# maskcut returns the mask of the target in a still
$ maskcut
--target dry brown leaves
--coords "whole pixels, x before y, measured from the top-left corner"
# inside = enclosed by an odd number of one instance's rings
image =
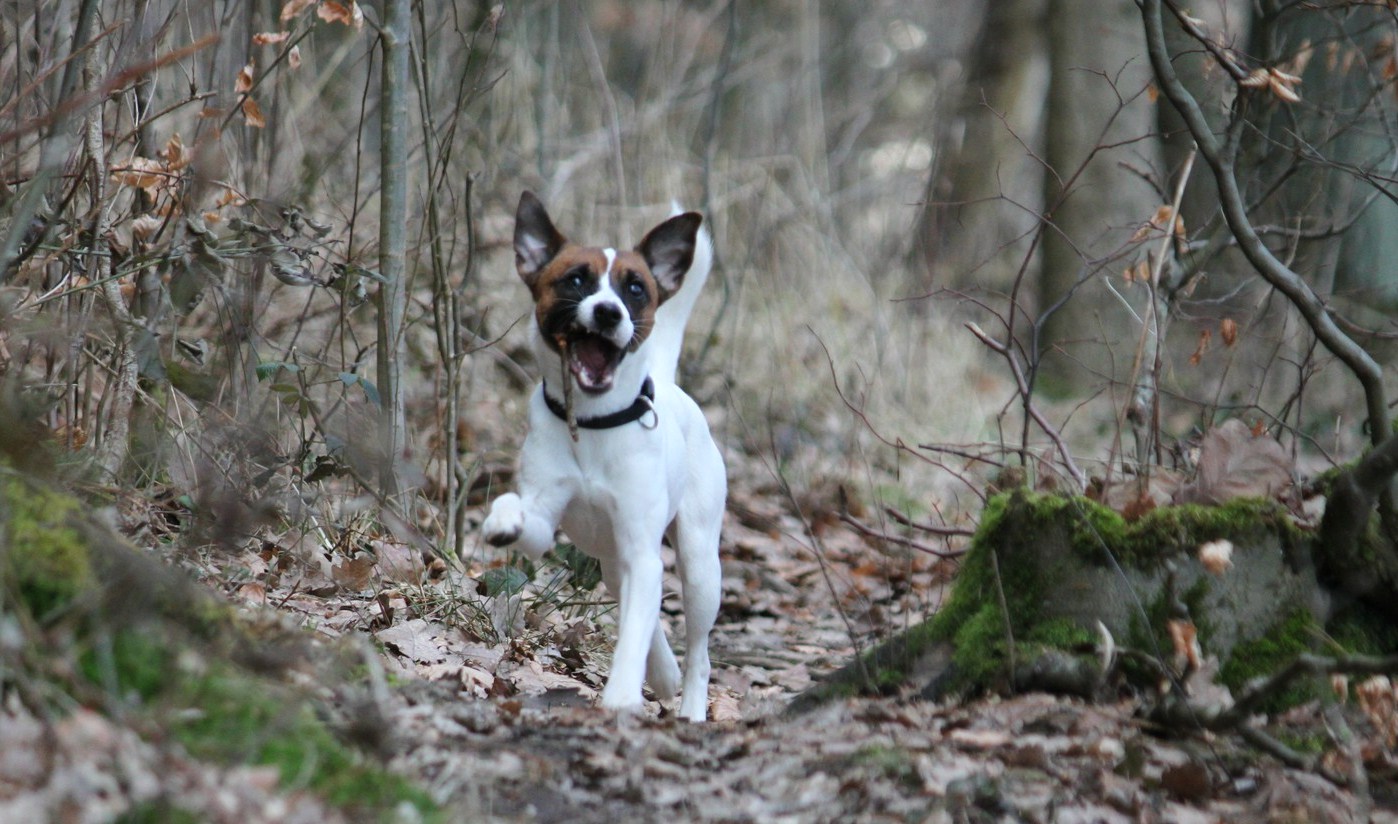
[[[1293,461],[1281,444],[1265,433],[1255,433],[1241,420],[1231,419],[1206,433],[1199,449],[1196,476],[1192,482],[1182,487],[1176,498],[1181,503],[1222,504],[1237,497],[1275,498],[1293,486]]]
[[[1158,507],[1186,503],[1219,505],[1238,498],[1257,498],[1279,500],[1292,505],[1295,497],[1295,468],[1291,457],[1277,440],[1264,432],[1256,432],[1239,419],[1231,419],[1205,433],[1198,447],[1193,476],[1164,467],[1153,467],[1148,474],[1115,479],[1092,489],[1089,494],[1101,503],[1133,520]]]

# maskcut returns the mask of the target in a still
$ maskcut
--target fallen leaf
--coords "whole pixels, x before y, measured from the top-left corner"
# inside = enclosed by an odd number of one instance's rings
[[[1205,570],[1214,575],[1220,576],[1233,567],[1231,556],[1234,548],[1230,540],[1223,539],[1203,543],[1198,549],[1198,557]]]
[[[1013,742],[1014,738],[1003,730],[981,729],[956,729],[951,731],[948,737],[953,742],[965,747],[976,749],[989,749],[1005,746]]]
[[[334,582],[344,589],[355,591],[366,589],[369,585],[375,565],[375,560],[372,555],[364,554],[353,558],[345,559],[331,567],[331,577]]]
[[[404,544],[386,541],[374,541],[372,546],[377,562],[375,568],[378,575],[383,578],[397,583],[412,584],[421,583],[426,571],[420,551]]]
[[[1167,620],[1167,628],[1172,644],[1176,660],[1191,670],[1198,670],[1201,660],[1201,650],[1198,642],[1196,626],[1190,621],[1177,619]]]
[[[724,689],[717,689],[712,691],[709,702],[709,719],[714,722],[733,722],[742,720],[741,701],[740,697],[731,691]]]
[[[238,587],[237,593],[238,597],[251,603],[266,604],[266,587],[262,583],[256,582],[247,582]]]
[[[1221,504],[1234,499],[1247,497],[1273,498],[1292,484],[1292,464],[1286,450],[1273,438],[1265,434],[1255,436],[1245,423],[1237,419],[1231,419],[1206,433],[1200,445],[1196,478],[1181,489],[1177,503]]]
[[[380,642],[394,649],[402,656],[416,663],[425,664],[438,663],[446,659],[446,654],[440,641],[439,627],[419,617],[379,631],[373,634]]]
[[[1206,328],[1200,331],[1195,351],[1188,360],[1189,364],[1193,366],[1198,366],[1202,361],[1203,355],[1207,350],[1212,337],[1212,332]]]
[[[1237,341],[1238,335],[1238,327],[1237,322],[1230,318],[1225,318],[1220,321],[1220,336],[1226,347],[1233,347]]]
[[[1156,508],[1169,505],[1179,491],[1184,481],[1182,473],[1163,467],[1154,467],[1148,476],[1130,476],[1113,478],[1110,483],[1103,485],[1097,493],[1097,500],[1104,505],[1126,516],[1129,510],[1136,518]]]
[[[1181,800],[1193,802],[1201,801],[1208,797],[1212,790],[1212,782],[1207,769],[1195,762],[1168,767],[1161,774],[1161,786],[1170,793]]]

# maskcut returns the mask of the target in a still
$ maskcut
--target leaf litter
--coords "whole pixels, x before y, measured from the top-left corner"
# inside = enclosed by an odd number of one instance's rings
[[[1227,738],[1161,738],[1132,701],[1096,704],[1041,693],[934,704],[908,696],[849,699],[794,718],[782,713],[789,700],[878,638],[915,623],[936,609],[955,575],[956,563],[882,542],[786,502],[752,479],[757,471],[738,465],[724,537],[721,615],[710,645],[714,664],[708,725],[687,725],[655,701],[640,716],[612,717],[594,706],[608,668],[613,609],[605,592],[575,558],[556,558],[531,571],[489,555],[444,573],[416,549],[384,537],[335,542],[287,536],[238,553],[204,556],[195,566],[206,582],[256,610],[272,610],[321,638],[326,648],[364,638],[389,690],[362,683],[310,685],[343,709],[368,701],[387,731],[381,754],[390,768],[422,785],[446,809],[475,820],[602,821],[658,820],[731,821],[1175,821],[1264,820],[1389,821],[1398,762],[1392,752],[1391,688],[1363,687],[1373,744],[1360,757],[1373,774],[1373,798],[1271,760]],[[96,714],[80,714],[53,732],[12,705],[0,717],[0,820],[59,808],[101,786],[103,799],[78,820],[105,820],[159,794],[211,821],[335,821],[338,814],[308,795],[280,792],[263,770],[219,768],[161,749]],[[1192,494],[1229,494],[1240,471],[1275,493],[1275,453],[1245,428],[1203,442]],[[683,637],[676,582],[669,579],[661,619],[680,651]],[[1313,709],[1281,718],[1296,735],[1325,738],[1326,730]],[[57,766],[36,771],[38,759]]]

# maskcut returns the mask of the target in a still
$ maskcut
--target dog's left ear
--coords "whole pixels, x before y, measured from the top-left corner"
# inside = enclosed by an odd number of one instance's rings
[[[514,245],[517,269],[521,279],[533,290],[540,272],[557,254],[566,243],[566,239],[555,227],[542,203],[532,192],[523,191],[517,209],[514,234]]]
[[[702,216],[695,212],[687,212],[672,217],[652,229],[635,248],[646,261],[659,288],[662,302],[678,291],[693,260],[697,234],[702,221]]]

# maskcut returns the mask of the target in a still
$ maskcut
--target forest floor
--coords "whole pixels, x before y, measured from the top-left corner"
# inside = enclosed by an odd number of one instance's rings
[[[464,569],[432,573],[403,545],[383,541],[352,557],[298,553],[290,536],[250,549],[167,557],[254,616],[273,611],[281,623],[318,638],[315,648],[361,649],[365,665],[332,684],[312,666],[300,680],[356,728],[358,742],[389,768],[425,790],[446,811],[445,820],[618,821],[1398,821],[1398,764],[1391,747],[1333,744],[1314,704],[1276,720],[1292,741],[1318,742],[1329,774],[1347,776],[1342,783],[1283,765],[1227,737],[1162,737],[1139,718],[1130,699],[1097,704],[1034,693],[939,705],[906,697],[849,699],[797,717],[783,712],[789,700],[870,642],[933,612],[954,578],[957,563],[863,535],[836,517],[838,490],[796,500],[756,464],[737,463],[723,547],[723,605],[712,643],[711,722],[685,724],[654,701],[638,716],[614,717],[593,705],[605,675],[612,627],[603,590],[566,565],[542,566],[527,585],[484,551]],[[331,821],[355,818],[310,792],[289,791],[275,768],[208,764],[108,715],[79,710],[53,724],[40,722],[12,701],[0,719],[0,821],[105,821],[139,808],[153,821],[167,808],[210,822]],[[133,500],[122,512],[127,533],[149,550],[153,531],[170,520],[157,504]],[[676,638],[677,599],[668,587],[664,618]],[[414,821],[419,814],[403,806],[397,819]]]

